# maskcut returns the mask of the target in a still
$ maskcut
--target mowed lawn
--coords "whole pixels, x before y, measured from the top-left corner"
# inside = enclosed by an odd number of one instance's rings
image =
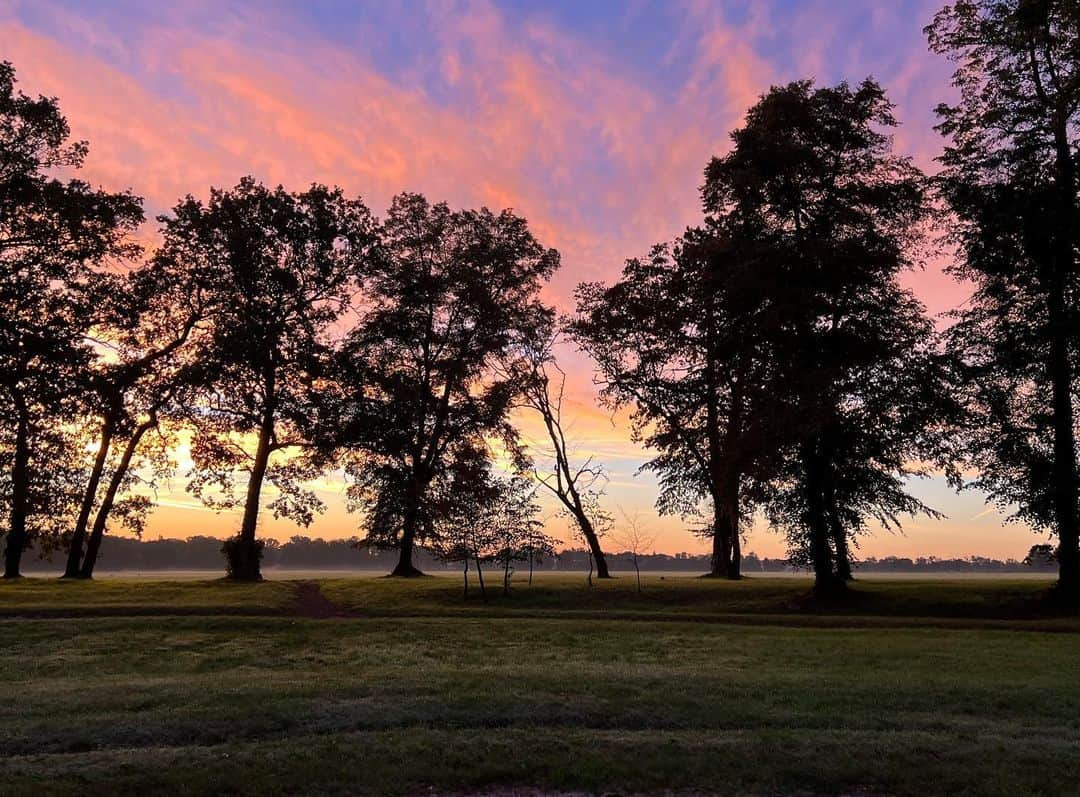
[[[0,655],[5,697],[0,703],[0,794],[301,793],[500,793],[511,788],[616,793],[684,791],[747,795],[802,794],[1080,794],[1080,622],[1040,608],[1045,582],[861,582],[847,607],[809,602],[805,580],[752,579],[736,584],[689,579],[651,579],[640,597],[627,577],[588,591],[578,579],[544,577],[530,588],[517,580],[511,597],[464,601],[453,580],[334,579],[321,584],[277,582],[241,587],[220,582],[60,584],[42,579],[0,586]],[[172,600],[183,612],[167,615]]]

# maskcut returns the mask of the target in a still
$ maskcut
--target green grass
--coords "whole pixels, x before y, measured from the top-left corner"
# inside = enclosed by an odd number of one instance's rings
[[[291,603],[295,588],[287,582],[266,582],[259,584],[232,583],[224,579],[213,581],[180,581],[117,579],[90,581],[49,578],[25,578],[14,581],[0,581],[0,616],[36,614],[65,616],[78,613],[159,614],[163,612],[203,614],[216,612],[232,614],[274,611]]]
[[[1026,579],[940,580],[862,580],[854,583],[846,600],[821,603],[810,598],[810,579],[785,577],[754,577],[735,582],[686,576],[647,577],[640,594],[631,575],[587,585],[583,575],[543,574],[528,587],[523,577],[515,578],[511,596],[502,597],[500,578],[489,578],[487,602],[482,601],[475,581],[471,583],[469,598],[464,599],[461,578],[439,577],[409,581],[380,579],[329,579],[321,582],[322,592],[333,602],[352,611],[373,615],[558,616],[605,619],[693,619],[734,621],[747,614],[757,623],[765,615],[797,622],[836,624],[839,617],[861,618],[876,622],[907,618],[971,621],[1025,621],[1080,628],[1076,614],[1061,615],[1046,602],[1050,581]]]
[[[1080,791],[1080,635],[1027,630],[1044,626],[1080,631],[1075,617],[1039,617],[1039,597],[1048,585],[1029,582],[864,582],[848,608],[807,602],[807,582],[778,579],[730,583],[668,578],[638,597],[627,578],[586,591],[578,578],[547,577],[530,588],[517,583],[511,597],[463,602],[457,582],[439,578],[415,580],[343,579],[322,583],[322,594],[355,616],[318,620],[296,616],[295,584],[277,582],[245,587],[218,582],[57,584],[49,580],[0,585],[0,665],[7,699],[0,701],[0,794],[428,793],[429,788],[461,792],[514,787],[593,792],[659,792],[667,789],[737,794],[1068,794]],[[121,616],[152,605],[162,612],[170,597],[204,616]],[[100,616],[32,616],[58,598],[71,613],[99,612]],[[854,619],[892,621],[894,627],[850,627]],[[923,629],[923,616],[965,627]],[[266,616],[233,616],[233,612],[263,611]],[[816,627],[792,626],[810,616]]]

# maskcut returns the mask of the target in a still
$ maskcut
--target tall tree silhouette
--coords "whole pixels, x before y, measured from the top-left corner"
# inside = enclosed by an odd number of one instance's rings
[[[866,514],[894,522],[897,513],[928,510],[904,491],[904,478],[920,471],[907,463],[944,452],[941,436],[950,414],[946,374],[933,349],[932,328],[917,300],[897,283],[899,273],[918,264],[920,237],[927,212],[923,177],[907,159],[892,154],[888,129],[897,125],[882,87],[868,79],[859,85],[816,88],[808,80],[772,88],[747,114],[745,126],[733,133],[733,151],[709,163],[703,194],[707,212],[758,234],[786,273],[775,282],[775,305],[783,309],[780,325],[771,333],[777,372],[783,375],[794,422],[783,432],[789,459],[770,498],[770,512],[792,535],[794,555],[804,555],[813,566],[819,592],[833,591],[848,577],[849,536]]]
[[[180,395],[188,394],[196,371],[198,347],[206,344],[204,327],[212,313],[214,292],[200,269],[177,269],[178,263],[163,257],[116,280],[104,302],[104,319],[93,332],[98,350],[89,375],[87,392],[83,397],[84,413],[95,417],[86,434],[95,449],[68,548],[65,577],[91,578],[102,538],[122,487],[132,477],[132,465],[139,462],[140,447],[149,432],[159,429],[160,417]],[[138,517],[129,512],[124,517],[130,526]]]
[[[399,547],[400,557],[393,575],[419,575],[412,558],[415,545],[435,527],[438,504],[431,500],[430,487],[459,459],[487,449],[486,437],[500,437],[513,450],[515,434],[506,417],[520,385],[506,375],[514,371],[506,362],[551,314],[538,300],[538,290],[559,265],[558,253],[539,245],[523,219],[506,210],[496,215],[487,209],[454,211],[444,204],[432,204],[420,195],[404,194],[395,198],[383,226],[385,255],[369,279],[366,313],[350,336],[342,354],[350,418],[342,424],[341,445],[352,453],[348,467],[354,500],[366,510],[365,526],[372,543]]]
[[[660,511],[694,514],[703,499],[710,504],[710,518],[706,526],[713,541],[711,576],[740,577],[740,525],[749,517],[755,496],[755,481],[765,474],[773,446],[767,443],[779,393],[770,383],[770,356],[765,331],[775,327],[775,306],[768,304],[772,261],[762,258],[759,243],[752,237],[734,233],[717,220],[709,229],[692,229],[673,244],[655,247],[648,258],[629,261],[615,285],[587,284],[578,287],[578,316],[571,327],[574,337],[598,364],[604,399],[616,406],[633,405],[634,435],[661,453],[645,465],[660,476],[662,490],[658,504]]]
[[[955,60],[954,84],[961,90],[958,104],[938,106],[939,129],[948,139],[939,183],[958,220],[952,234],[961,256],[953,271],[975,285],[974,296],[952,331],[952,341],[969,365],[967,396],[979,417],[969,436],[971,458],[981,473],[976,482],[1002,506],[1017,507],[1019,516],[1037,527],[1051,529],[1059,539],[1060,595],[1071,602],[1080,602],[1080,547],[1074,395],[1077,389],[1078,295],[1077,251],[1080,246],[1077,161],[1080,156],[1080,6],[1066,0],[971,0],[946,6],[926,29],[932,49]]]
[[[551,466],[543,470],[534,461],[534,474],[539,484],[556,497],[576,524],[582,537],[590,549],[596,565],[598,578],[611,578],[597,531],[594,527],[588,509],[588,492],[597,492],[597,485],[604,476],[603,469],[589,455],[574,463],[572,447],[567,438],[563,415],[563,403],[565,392],[565,373],[558,367],[553,351],[558,339],[558,333],[545,329],[535,343],[529,345],[524,353],[523,364],[526,370],[521,376],[522,391],[521,404],[539,414],[544,427],[549,446],[544,453]]]
[[[87,151],[85,142],[71,142],[69,128],[54,98],[30,98],[15,88],[15,72],[10,63],[0,63],[0,307],[0,396],[5,408],[0,415],[0,458],[5,466],[3,503],[8,511],[4,577],[18,577],[23,549],[33,535],[59,532],[70,521],[66,512],[73,504],[78,477],[66,463],[74,461],[66,426],[78,417],[78,400],[86,388],[87,367],[93,352],[87,335],[97,321],[112,278],[101,270],[107,263],[132,257],[139,251],[129,236],[143,219],[140,200],[129,194],[100,191],[77,179],[63,180],[55,174],[81,167]]]
[[[256,532],[263,481],[268,477],[280,493],[269,506],[277,516],[288,516],[306,525],[322,504],[301,484],[316,474],[296,452],[309,444],[319,422],[318,397],[327,376],[332,328],[356,296],[360,275],[368,267],[377,236],[376,223],[361,201],[347,199],[340,190],[316,185],[301,194],[267,188],[247,177],[231,190],[213,189],[207,204],[189,196],[162,220],[164,241],[155,259],[181,273],[199,273],[215,307],[211,329],[200,355],[207,385],[199,410],[189,415],[196,429],[191,449],[195,470],[188,489],[215,507],[243,506],[240,532],[224,546],[231,578],[246,580],[258,579],[261,548]],[[231,488],[236,472],[247,472],[244,499],[234,498]],[[272,464],[272,454],[291,448],[294,455]]]

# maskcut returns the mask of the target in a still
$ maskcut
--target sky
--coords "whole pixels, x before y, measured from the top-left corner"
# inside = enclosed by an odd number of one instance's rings
[[[809,77],[826,84],[876,77],[897,106],[896,149],[931,171],[942,140],[934,130],[933,106],[952,97],[949,62],[928,52],[922,31],[942,0],[745,0],[741,2],[609,0],[446,0],[389,2],[192,0],[188,2],[0,0],[0,57],[13,61],[23,91],[58,96],[75,137],[91,143],[83,177],[112,190],[129,189],[144,197],[149,217],[165,212],[187,193],[205,198],[210,186],[233,186],[244,174],[300,191],[315,182],[339,185],[381,214],[398,191],[417,191],[459,207],[511,208],[526,217],[540,241],[561,251],[563,267],[545,291],[547,301],[569,311],[577,282],[615,279],[625,261],[701,220],[698,192],[707,159],[725,151],[747,108],[771,85]],[[630,440],[625,413],[614,415],[596,404],[590,364],[580,353],[565,351],[571,434],[580,452],[605,465],[609,478],[605,502],[615,514],[635,514],[655,533],[657,551],[706,550],[679,518],[658,518],[653,510],[655,478],[636,471],[649,454]],[[914,519],[901,534],[879,532],[862,540],[861,556],[1021,556],[1044,536],[1005,520],[974,491],[956,495],[937,478],[914,484],[915,493],[948,516],[943,520]],[[148,536],[226,535],[238,528],[238,517],[201,509],[178,477],[163,487]],[[260,532],[283,540],[295,533],[337,538],[357,534],[358,517],[346,514],[342,483],[332,475],[315,486],[329,508],[307,531],[264,514]],[[962,304],[967,293],[935,264],[904,278],[933,314]],[[771,556],[783,555],[783,537],[757,523],[744,549]],[[566,521],[550,518],[550,531],[565,537]],[[535,424],[523,418],[526,440],[534,438]]]

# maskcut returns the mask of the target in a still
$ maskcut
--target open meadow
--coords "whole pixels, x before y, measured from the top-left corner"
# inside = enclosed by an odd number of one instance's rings
[[[236,584],[223,581],[108,581],[72,583],[40,578],[0,584],[1,659],[7,695],[0,709],[0,794],[289,793],[501,793],[512,788],[603,793],[696,792],[745,795],[818,794],[1068,794],[1080,788],[1080,616],[1054,613],[1042,601],[1049,583],[1031,580],[861,581],[843,603],[816,603],[807,580],[753,578],[734,583],[685,577],[650,577],[639,595],[629,575],[588,588],[580,576],[538,576],[532,586],[517,578],[507,598],[492,573],[486,603],[474,587],[465,601],[458,579],[333,579]]]

